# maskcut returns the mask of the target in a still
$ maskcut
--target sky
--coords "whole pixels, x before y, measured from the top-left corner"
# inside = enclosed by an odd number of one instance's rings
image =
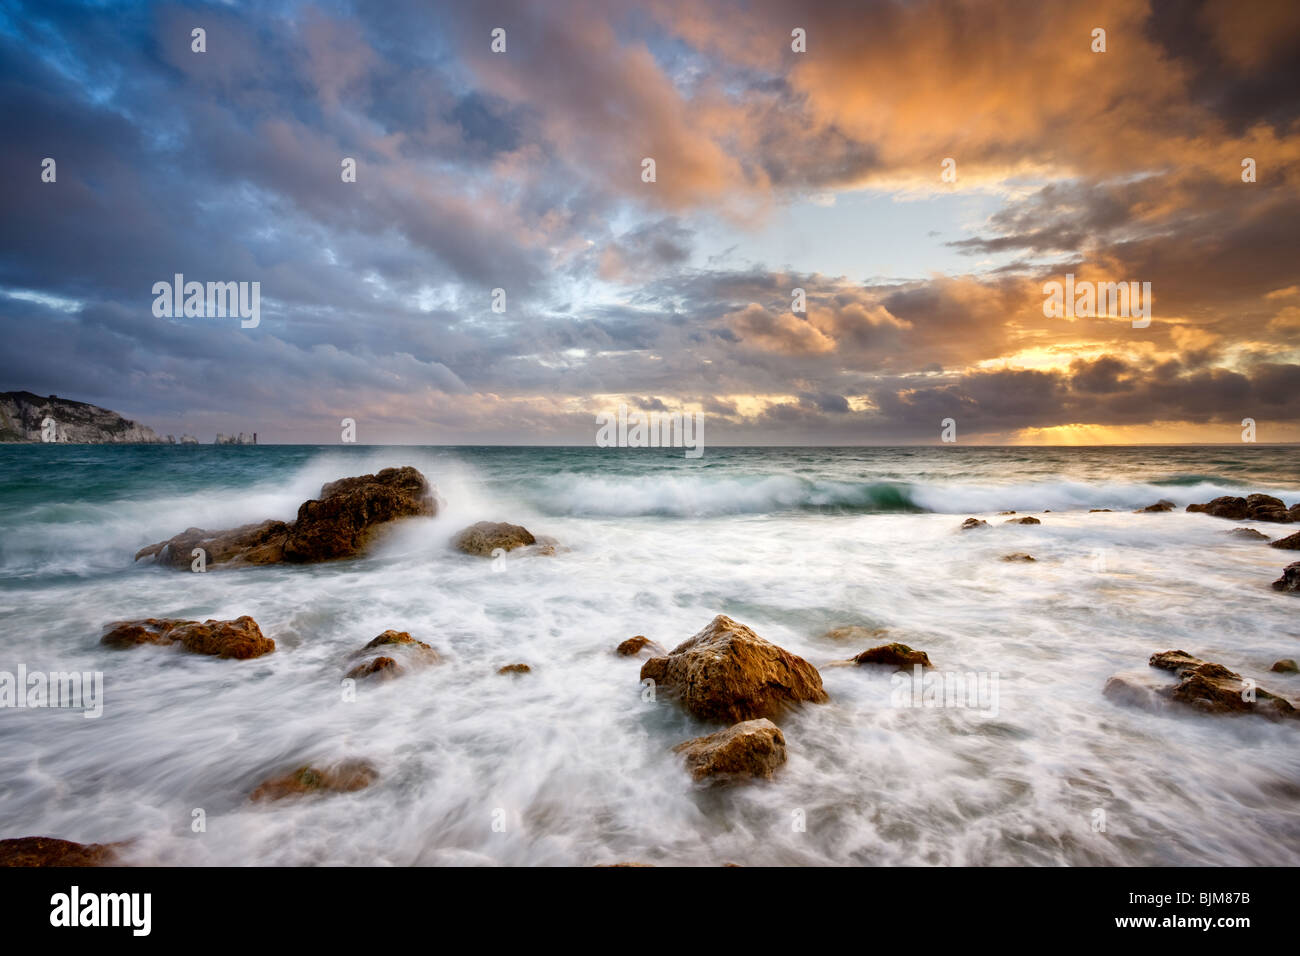
[[[1300,439],[1300,3],[1177,0],[818,2],[655,0],[320,3],[0,3],[0,388],[92,401],[175,436],[258,431],[260,442],[338,442],[345,417],[362,443],[592,444],[597,414],[618,409],[703,414],[707,441],[720,444],[937,444],[948,418],[959,443],[1062,444],[1241,441],[1246,418],[1261,443]],[[260,283],[260,323],[246,329],[237,317],[156,316],[154,285],[179,273],[188,281]],[[1045,288],[1071,274],[1076,283],[1149,282],[1149,323],[1120,314],[1047,316]],[[343,160],[356,160],[355,182],[344,182]]]

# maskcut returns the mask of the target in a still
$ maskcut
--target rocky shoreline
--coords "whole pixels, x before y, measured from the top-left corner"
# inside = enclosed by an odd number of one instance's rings
[[[722,613],[703,628],[669,650],[644,635],[629,637],[610,649],[615,656],[640,660],[637,679],[644,700],[679,708],[693,720],[718,729],[664,747],[678,757],[684,784],[708,788],[758,784],[773,779],[787,762],[790,745],[780,725],[788,716],[812,705],[834,705],[817,667]],[[399,520],[437,517],[442,502],[421,472],[408,466],[326,483],[317,498],[302,503],[293,522],[268,521],[218,532],[192,528],[140,550],[135,557],[174,570],[191,568],[196,549],[214,569],[361,559],[382,533]],[[1229,668],[1176,649],[1152,653],[1148,666],[1173,675],[1173,683],[1141,675],[1116,675],[1106,682],[1101,694],[1116,705],[1157,711],[1172,707],[1215,717],[1253,715],[1283,722],[1300,718],[1300,710],[1288,698]],[[118,651],[154,645],[225,660],[248,661],[276,652],[277,646],[248,615],[229,620],[153,617],[107,623],[99,642]],[[363,756],[353,756],[326,763],[291,763],[247,793],[249,802],[268,803],[358,792],[380,780],[378,768]],[[437,648],[406,631],[389,628],[338,663],[343,685],[388,681],[449,662]],[[0,840],[0,866],[114,866],[125,843],[81,845],[49,836]],[[857,644],[850,657],[826,661],[822,667],[934,669],[929,653],[889,638],[886,630],[847,626],[827,631],[826,639]],[[471,558],[558,555],[558,542],[505,522],[479,522],[452,536],[449,546]],[[1287,524],[1300,521],[1300,503],[1290,506],[1266,494],[1188,505],[1186,511],[1231,520]],[[966,519],[959,530],[994,534],[1044,526],[1043,518],[1003,511],[1011,516],[996,526],[977,516]],[[1274,541],[1251,528],[1231,528],[1231,536],[1285,550],[1300,550],[1300,532]],[[1300,594],[1300,561],[1288,565],[1273,589]],[[532,665],[519,661],[502,665],[497,672],[531,681]],[[1295,660],[1281,657],[1270,670],[1277,675],[1297,672]],[[1156,515],[1174,510],[1173,503],[1163,500],[1134,513]],[[1034,563],[1033,555],[1019,551],[1001,556],[1003,562]]]

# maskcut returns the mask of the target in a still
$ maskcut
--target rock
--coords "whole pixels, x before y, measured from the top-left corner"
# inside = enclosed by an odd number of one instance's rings
[[[436,515],[437,505],[431,487],[419,471],[409,467],[383,469],[376,474],[342,479],[323,485],[319,498],[301,503],[294,523],[271,520],[223,531],[190,528],[172,538],[139,550],[135,560],[152,556],[157,563],[177,569],[190,569],[195,547],[206,551],[206,566],[288,563],[314,563],[356,556],[363,551],[380,526],[404,517]]]
[[[122,843],[100,844],[85,844],[49,837],[25,837],[0,840],[0,867],[92,867],[110,865]]]
[[[367,643],[362,651],[371,650],[382,647],[395,649],[399,650],[415,660],[428,664],[437,663],[440,659],[438,653],[427,643],[414,639],[409,633],[388,629]]]
[[[346,678],[355,680],[377,675],[384,680],[390,680],[402,675],[404,671],[392,657],[381,656],[356,666],[346,674]]]
[[[137,443],[158,444],[167,442],[150,428],[128,419],[115,412],[91,404],[50,396],[42,397],[26,391],[0,392],[0,442],[44,442],[45,421],[53,420],[53,440],[59,443]]]
[[[768,719],[755,719],[737,723],[726,729],[679,744],[673,748],[674,752],[684,755],[687,768],[695,780],[711,779],[718,783],[748,777],[770,779],[774,770],[786,762],[786,741],[780,729]]]
[[[617,654],[621,656],[634,656],[644,649],[651,651],[658,655],[667,654],[661,646],[645,637],[639,635],[627,639],[620,643],[616,649]]]
[[[1156,503],[1137,510],[1133,513],[1153,513],[1168,512],[1173,510],[1175,506],[1174,502],[1167,499],[1162,499]]]
[[[1279,539],[1270,543],[1270,547],[1289,550],[1300,550],[1300,532]],[[1254,529],[1233,529],[1236,531],[1250,531]],[[1266,536],[1255,532],[1256,535],[1267,540]]]
[[[378,777],[377,770],[366,760],[346,760],[322,769],[308,765],[303,765],[285,775],[267,780],[256,788],[249,797],[252,801],[275,800],[293,796],[357,791],[368,787]]]
[[[1153,654],[1149,661],[1150,666],[1175,673],[1180,682],[1163,692],[1169,699],[1188,705],[1207,713],[1256,713],[1273,718],[1300,718],[1300,712],[1287,700],[1258,687],[1254,688],[1254,700],[1246,699],[1244,692],[1247,686],[1240,675],[1219,664],[1201,660],[1180,649]]]
[[[851,625],[832,629],[824,633],[822,637],[836,641],[844,641],[851,640],[855,642],[883,640],[889,633],[888,628],[873,628],[857,625]]]
[[[505,523],[484,522],[475,524],[461,531],[452,541],[452,547],[471,555],[490,557],[495,549],[500,548],[507,552],[517,548],[535,544],[537,540],[532,533],[522,526]]]
[[[1008,519],[1007,523],[1014,523],[1024,525],[1040,525],[1041,523],[1040,519],[1032,516],[1024,516],[1018,518]]]
[[[730,723],[765,717],[776,718],[787,707],[802,701],[821,702],[828,700],[819,673],[810,663],[759,637],[751,629],[719,614],[702,630],[664,656],[650,658],[641,668],[640,679],[653,679],[657,687],[680,698],[682,705],[698,719]]]
[[[1160,710],[1168,705],[1168,687],[1156,685],[1148,681],[1135,677],[1118,675],[1109,678],[1103,690],[1103,695],[1119,704],[1139,707],[1149,710]]]
[[[1273,589],[1280,591],[1293,593],[1300,592],[1300,562],[1294,562],[1284,569],[1280,578],[1272,583]]]
[[[1207,503],[1188,505],[1186,510],[1190,512],[1198,512],[1232,520],[1249,520],[1288,523],[1300,520],[1300,512],[1294,507],[1289,510],[1281,500],[1273,496],[1258,494],[1252,494],[1245,498],[1233,496],[1220,496]]]
[[[517,663],[500,667],[497,674],[524,674],[532,672],[530,666],[524,663]]]
[[[1008,511],[1003,511],[999,512],[999,515],[1014,515],[1018,513],[1014,510],[1010,510]]]
[[[111,623],[101,639],[101,644],[120,649],[146,644],[169,645],[179,643],[188,652],[224,658],[253,659],[275,651],[275,642],[263,635],[254,619],[246,615],[230,621],[208,620],[204,622],[176,619],[150,619]]]
[[[1007,562],[1035,562],[1036,560],[1032,555],[1025,553],[1012,553],[1001,556],[1000,560]]]
[[[1239,527],[1220,532],[1229,536],[1246,540],[1261,540],[1268,541],[1269,537],[1252,528]],[[1300,542],[1300,532],[1295,537]],[[1278,543],[1273,546],[1281,546]]]
[[[961,524],[961,530],[965,531],[980,528],[989,528],[988,522],[974,517],[969,517]]]
[[[931,663],[926,652],[915,650],[905,644],[894,642],[865,650],[853,658],[852,662],[858,665],[874,664],[908,666],[919,664],[925,667],[932,667]]]
[[[1108,508],[1092,508],[1094,509],[1089,509],[1089,513],[1113,513],[1113,510]]]
[[[1271,666],[1270,671],[1278,673],[1293,673],[1300,672],[1300,667],[1294,659],[1280,659]]]

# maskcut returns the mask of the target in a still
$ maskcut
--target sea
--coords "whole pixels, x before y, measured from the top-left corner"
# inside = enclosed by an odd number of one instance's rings
[[[0,707],[0,838],[39,836],[124,845],[125,861],[145,865],[595,865],[1068,866],[1300,865],[1300,723],[1137,706],[1102,695],[1110,676],[1173,682],[1146,664],[1153,653],[1177,648],[1224,665],[1300,702],[1300,675],[1270,672],[1274,660],[1300,657],[1300,597],[1269,588],[1295,554],[1226,533],[1242,525],[1279,538],[1300,526],[1233,522],[1183,510],[1220,495],[1261,492],[1300,502],[1300,447],[1248,446],[791,448],[709,447],[695,460],[679,450],[557,447],[0,445],[0,673],[102,673],[101,714],[74,707]],[[769,779],[716,786],[692,781],[672,746],[714,730],[639,682],[640,659],[614,653],[632,635],[672,648],[724,614],[819,667],[829,698],[781,717],[789,760]],[[133,560],[136,550],[194,526],[215,530],[270,518],[287,520],[328,481],[399,465],[416,466],[437,489],[439,514],[391,524],[363,557],[328,564],[177,571]],[[150,617],[229,619],[250,614],[278,649],[253,661],[220,660],[155,645],[114,651],[98,643],[109,622]],[[346,693],[342,679],[367,641],[389,628],[407,632],[438,650],[439,664]],[[366,790],[272,801],[249,800],[258,783],[297,767],[366,759],[379,774]],[[449,547],[455,532],[478,520],[514,522],[556,542],[555,553],[473,558]],[[835,666],[875,643],[894,640],[924,651],[957,694],[917,693],[917,674],[881,666]],[[1163,498],[1177,505],[1170,513],[1133,513]],[[1040,518],[1040,525],[1008,524],[1005,510]],[[970,516],[989,521],[989,529],[959,531]],[[498,669],[526,662],[529,674],[501,675]]]

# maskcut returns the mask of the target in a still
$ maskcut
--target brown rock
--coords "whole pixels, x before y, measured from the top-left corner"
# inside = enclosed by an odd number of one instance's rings
[[[1300,667],[1294,659],[1280,659],[1273,664],[1270,669],[1272,672],[1283,673],[1293,673],[1300,672]]]
[[[1189,505],[1186,510],[1190,512],[1199,512],[1233,520],[1248,520],[1287,523],[1300,520],[1300,514],[1294,506],[1289,510],[1281,500],[1273,496],[1258,494],[1252,494],[1245,498],[1232,496],[1220,496],[1207,503]]]
[[[1113,509],[1103,508],[1092,508],[1094,509],[1089,509],[1089,513],[1113,513]]]
[[[969,517],[962,523],[961,528],[962,531],[990,527],[986,521],[973,517]]]
[[[166,541],[153,544],[137,552],[136,560],[150,556],[165,566],[189,570],[195,547],[207,551],[206,566],[271,564],[280,562],[313,563],[355,556],[363,550],[381,525],[404,517],[436,515],[437,504],[430,486],[418,469],[408,467],[384,469],[376,474],[342,479],[323,485],[319,498],[301,503],[294,523],[270,520],[218,532],[192,527]]]
[[[378,676],[383,680],[390,680],[402,675],[404,671],[392,657],[381,656],[356,666],[345,675],[347,679],[361,679],[372,676]]]
[[[524,663],[517,663],[500,667],[497,674],[524,674],[532,672],[530,666]]]
[[[644,636],[638,635],[625,640],[617,646],[616,651],[620,656],[633,656],[646,649],[661,655],[666,653],[662,647]]]
[[[162,645],[180,644],[188,652],[224,658],[250,659],[275,651],[275,642],[263,635],[254,619],[246,615],[231,621],[208,620],[203,623],[178,619],[151,619],[111,623],[101,639],[103,645],[121,649],[147,643]]]
[[[256,788],[249,797],[253,801],[276,800],[292,796],[341,792],[354,792],[365,788],[377,779],[377,770],[366,760],[346,760],[322,769],[308,765],[304,765],[283,776],[267,780]]]
[[[1168,512],[1173,510],[1175,506],[1174,502],[1167,499],[1162,499],[1156,503],[1137,510],[1133,513],[1153,513]]]
[[[1294,593],[1300,592],[1300,562],[1295,562],[1285,567],[1280,578],[1272,583],[1273,589],[1280,591]]]
[[[440,659],[438,653],[427,643],[415,639],[407,632],[401,632],[389,629],[374,638],[365,645],[363,651],[376,649],[381,647],[399,649],[411,659],[426,664],[437,663]]]
[[[926,652],[915,650],[905,644],[894,642],[862,651],[851,660],[858,665],[874,664],[908,666],[919,664],[925,667],[932,667],[931,663]]]
[[[1240,675],[1219,664],[1201,660],[1180,649],[1153,654],[1149,661],[1150,666],[1174,672],[1179,679],[1178,683],[1163,692],[1169,699],[1188,705],[1207,713],[1255,713],[1272,718],[1300,718],[1300,712],[1287,700],[1258,687],[1254,688],[1254,700],[1247,699],[1245,692],[1247,686]]]
[[[452,541],[452,547],[471,555],[490,557],[495,549],[500,548],[507,552],[517,548],[535,544],[537,540],[532,533],[522,526],[505,523],[484,522],[475,524],[461,531]]]
[[[888,628],[873,628],[857,625],[850,625],[832,629],[824,633],[822,637],[836,641],[844,641],[851,640],[855,642],[883,640],[889,633]]]
[[[1300,531],[1291,535],[1279,539],[1270,543],[1270,547],[1289,550],[1300,550]],[[1256,532],[1256,535],[1267,540],[1267,537]],[[1254,529],[1233,529],[1237,531],[1248,531]]]
[[[50,837],[26,837],[0,840],[0,867],[92,867],[110,865],[122,843],[102,844],[82,844]]]
[[[1012,553],[1001,556],[1000,560],[1007,562],[1035,562],[1036,560],[1033,556],[1026,553]]]
[[[1040,519],[1032,516],[1024,516],[1018,518],[1008,519],[1007,523],[1014,523],[1024,525],[1040,525],[1041,523]]]
[[[1261,540],[1266,541],[1270,540],[1268,536],[1263,534],[1252,528],[1239,527],[1220,532],[1229,536],[1246,540]],[[1300,542],[1300,533],[1295,536]],[[1278,543],[1273,546],[1281,546]]]
[[[804,701],[824,702],[828,699],[816,668],[803,659],[759,637],[751,629],[719,614],[708,626],[664,656],[652,658],[642,665],[640,679],[651,679],[663,690],[679,697],[686,710],[703,720],[733,723],[764,717],[775,718],[788,706]]]
[[[673,751],[684,755],[687,767],[694,779],[701,780],[708,778],[720,783],[747,777],[770,779],[774,770],[786,762],[786,742],[780,729],[768,719],[756,719],[738,723],[728,728],[706,736],[687,741],[674,747]]]

